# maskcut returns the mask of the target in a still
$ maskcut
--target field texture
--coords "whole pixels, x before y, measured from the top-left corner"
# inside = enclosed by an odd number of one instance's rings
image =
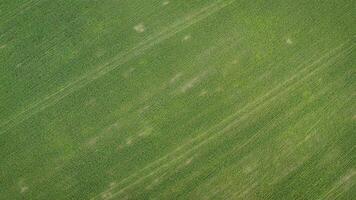
[[[228,199],[356,199],[356,2],[352,0],[273,0],[16,0],[0,0],[0,200],[98,200],[185,199],[192,200],[209,199],[213,200]]]

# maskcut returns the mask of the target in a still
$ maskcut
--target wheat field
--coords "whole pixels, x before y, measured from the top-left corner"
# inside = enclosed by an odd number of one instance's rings
[[[355,75],[356,3],[352,0],[328,0],[324,1],[284,0],[266,1],[256,0],[51,0],[0,0],[0,200],[102,200],[185,199],[189,200],[282,199],[356,199],[356,79]]]

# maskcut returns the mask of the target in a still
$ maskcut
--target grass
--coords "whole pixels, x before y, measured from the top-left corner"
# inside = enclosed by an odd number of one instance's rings
[[[2,0],[0,7],[0,199],[264,199],[352,199],[356,194],[355,80],[355,4],[352,0],[326,1],[294,1],[196,0],[192,1],[126,0],[88,1]]]

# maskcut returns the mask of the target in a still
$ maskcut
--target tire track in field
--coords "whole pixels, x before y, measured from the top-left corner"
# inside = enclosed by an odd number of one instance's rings
[[[356,170],[352,165],[351,168],[345,174],[340,177],[339,178],[329,190],[325,192],[321,196],[323,197],[318,198],[318,200],[329,199],[338,199],[338,197],[352,188],[355,183]],[[339,157],[344,158],[346,157],[352,153],[356,146],[356,145],[355,145],[351,147],[349,151]],[[334,191],[341,189],[341,187],[345,186],[346,184],[350,184],[346,190],[344,188],[342,192]]]
[[[270,126],[265,127],[261,129],[255,134],[252,136],[244,143],[240,146],[234,148],[224,155],[224,157],[229,157],[231,153],[232,154],[235,154],[241,150],[243,148],[253,142],[256,141],[259,136],[268,131],[272,130],[276,127],[277,127],[284,122],[290,119],[289,117],[295,112],[302,109],[305,105],[303,104],[301,104],[294,108],[284,115],[274,120],[274,123]],[[241,198],[243,197],[241,196],[245,196],[250,193],[250,191],[246,192],[239,190],[232,194],[232,196],[237,196]],[[327,92],[326,90],[317,95],[319,96],[326,93]],[[256,183],[254,183],[254,187],[258,186],[258,184]],[[317,122],[312,125],[313,126],[319,122],[319,119]],[[224,161],[224,159],[220,159],[223,161]],[[316,99],[317,97],[313,98]],[[263,176],[266,177],[266,175]]]
[[[264,99],[261,97],[267,96],[267,100],[269,95],[273,93],[269,92],[270,93],[266,94],[259,98],[254,101],[256,103],[254,103],[247,105],[243,108],[231,116],[230,116],[225,119],[217,125],[203,133],[197,136],[191,140],[186,143],[183,144],[172,152],[165,156],[160,159],[157,160],[150,164],[155,164],[155,163],[164,159],[169,158],[166,156],[170,156],[169,154],[175,155],[173,153],[178,152],[182,149],[187,145],[193,145],[195,141],[196,140],[200,138],[198,137],[204,136],[210,132],[212,130],[220,125],[225,121],[228,120],[227,118],[234,118],[234,115],[240,114],[241,110],[244,110],[248,108],[246,107],[252,106],[258,103],[257,100],[259,100],[263,102]],[[302,72],[313,66],[315,64],[319,63],[322,59],[323,58],[327,58],[331,52],[328,52],[328,53],[317,60],[307,67],[301,70],[295,75],[293,77],[297,77]],[[186,152],[182,152],[184,154],[175,159],[169,161],[169,160],[166,162],[173,162],[178,160],[183,157],[186,154],[197,148],[197,146],[196,146]],[[203,141],[200,143],[198,143],[198,147],[202,145],[208,141]],[[283,83],[282,86],[280,83],[280,85],[271,90],[277,90],[277,87],[279,88],[283,87]],[[284,83],[289,82],[293,80],[292,77],[284,82]],[[213,136],[208,137],[207,139],[213,139],[213,137],[218,137],[213,135]],[[168,164],[164,164],[157,168],[162,168],[162,167],[167,165]],[[303,77],[303,79],[298,81],[298,83],[305,79],[307,77]],[[316,69],[315,68],[314,73],[319,69],[322,67],[320,67]],[[266,104],[266,100],[264,103],[260,104],[260,106]],[[229,124],[228,125],[234,124],[237,122],[236,121]],[[146,177],[151,175],[155,173],[151,173],[146,176]],[[218,132],[217,135],[221,134],[223,132]],[[147,166],[143,169],[139,171],[141,171],[150,166]],[[247,117],[243,115],[241,118],[245,118]],[[126,179],[122,180],[119,184],[123,184],[121,183]],[[340,47],[342,47],[345,43],[339,46]],[[283,91],[288,93],[288,90]],[[272,96],[272,101],[275,97],[277,96],[273,97]],[[338,47],[334,49],[332,50],[336,50]],[[242,119],[238,119],[239,122]],[[158,171],[160,169],[158,169],[154,171]],[[225,126],[224,130],[227,128]],[[140,174],[136,174],[135,176],[136,176]]]
[[[330,84],[327,85],[331,86],[324,89],[317,93],[317,95],[312,98],[313,100],[318,99],[329,92],[333,92],[329,95],[333,96],[332,100],[324,105],[313,112],[318,114],[314,118],[321,117],[313,122],[305,132],[306,137],[296,144],[292,151],[283,152],[275,158],[276,161],[282,159],[282,157],[288,157],[294,153],[304,143],[311,137],[317,133],[311,131],[316,129],[319,124],[323,121],[330,118],[336,114],[340,109],[330,109],[330,106],[337,102],[338,100],[337,96],[334,95],[334,88],[330,87],[338,81],[334,81]],[[269,185],[275,184],[281,179],[286,176],[300,166],[303,162],[298,162],[296,166],[292,168],[289,172],[285,173],[281,170],[279,177],[273,179]],[[299,108],[293,108],[292,111],[288,112],[287,116],[288,120],[290,116],[297,111],[302,109],[305,105],[310,104],[310,102],[298,105]],[[280,120],[275,120],[278,124],[269,128],[266,128],[267,130],[260,131],[255,135],[251,137],[251,139],[259,134],[264,134],[262,133],[268,131],[282,123],[278,121]],[[292,127],[297,127],[301,122],[302,124],[304,119],[299,119]],[[235,153],[241,148],[237,147],[236,150],[231,150],[230,153]],[[321,114],[328,111],[330,112],[326,117],[322,118],[325,115]],[[285,121],[284,117],[277,118],[283,120],[281,121]],[[347,104],[345,101],[340,107]],[[230,156],[227,153],[226,157]]]
[[[238,146],[234,147],[227,152],[223,154],[221,158],[219,160],[221,161],[218,167],[220,168],[227,165],[223,162],[225,162],[227,158],[231,157],[231,154],[235,155],[235,154],[248,145],[249,145],[253,142],[261,135],[268,132],[268,131],[272,130],[291,118],[292,115],[297,112],[303,109],[306,105],[310,104],[310,102],[302,102],[304,103],[299,103],[298,105],[287,111],[287,112],[280,116],[274,117],[272,123],[271,123],[257,131],[254,135],[247,139],[245,142]],[[333,88],[329,87],[328,87],[320,91],[315,95],[311,98],[314,100],[325,94]],[[231,195],[235,196],[239,194],[242,195],[240,190]],[[246,195],[248,193],[246,192],[241,192]],[[324,107],[319,109],[319,110],[323,110]],[[231,167],[229,168],[233,168],[235,167]],[[325,106],[326,107],[329,105]]]
[[[170,38],[179,32],[184,30],[197,23],[216,13],[234,2],[235,0],[224,1],[220,0],[205,7],[196,12],[187,15],[182,19],[177,21],[171,25],[159,32],[150,36],[145,40],[126,52],[120,54],[112,60],[81,76],[75,80],[70,82],[55,92],[45,97],[41,100],[31,105],[26,109],[7,120],[0,125],[1,128],[0,135],[4,134],[13,127],[45,109],[55,104],[67,96],[84,87],[95,80],[105,75],[116,68],[141,55],[156,45]]]
[[[300,70],[295,74],[269,91],[265,94],[257,98],[252,102],[246,105],[241,109],[229,116],[224,119],[216,125],[211,128],[179,146],[171,152],[152,162],[137,172],[132,174],[125,178],[121,181],[115,187],[98,194],[90,199],[95,199],[99,196],[103,194],[111,191],[115,189],[119,186],[133,178],[137,176],[138,178],[118,191],[111,195],[109,199],[114,197],[120,194],[129,188],[156,173],[160,169],[172,163],[181,159],[187,154],[201,146],[210,140],[217,137],[226,131],[234,125],[244,119],[252,112],[256,111],[268,102],[272,101],[274,99],[278,96],[289,91],[289,89],[315,73],[321,69],[333,63],[328,62],[323,60],[329,59],[335,59],[351,50],[352,50],[353,45],[345,46],[349,41],[347,41],[325,53],[315,61]],[[157,168],[150,173],[143,177],[139,177],[138,176],[151,168],[155,168],[157,164]],[[248,110],[251,106],[252,107],[250,112],[242,115],[239,119],[235,120],[236,116]],[[221,126],[225,127],[220,131],[215,134],[208,134]],[[308,73],[307,71],[311,68],[318,63],[323,63],[319,67],[315,68]],[[176,154],[181,155],[171,160],[168,159]],[[185,151],[183,149],[191,146],[195,144],[196,143],[196,145]],[[293,83],[294,80],[300,76],[303,76],[302,78]],[[223,123],[233,120],[226,125]],[[162,164],[165,160],[166,164]],[[276,95],[273,97],[269,96]],[[184,151],[181,153],[182,149]],[[304,77],[304,74],[307,73]],[[287,85],[291,83],[291,85]],[[282,90],[281,92],[278,90]]]
[[[302,110],[302,108],[311,102],[306,102],[308,103],[303,103],[293,108],[287,113],[282,116],[277,118],[273,124],[263,128],[250,138],[241,146],[236,147],[224,154],[224,157],[229,157],[237,152],[241,149],[257,139],[258,135],[265,133],[270,130],[281,124],[281,120],[285,121],[290,118],[291,115],[299,110]],[[327,85],[329,86],[316,93],[318,95],[313,95],[312,99],[314,100],[317,99],[331,91],[332,92],[331,96],[333,96],[332,100],[325,105],[320,108],[315,112],[319,114],[317,115],[322,115],[323,111],[330,110],[331,113],[326,116],[324,120],[328,119],[335,115],[341,108],[352,100],[348,100],[338,107],[340,108],[333,109],[329,109],[331,105],[333,105],[339,100],[341,101],[335,93],[334,88],[331,86],[343,79],[341,78],[333,82]],[[281,155],[277,156],[276,160],[280,160],[283,156],[287,157],[297,150],[302,144],[306,142],[306,140],[313,136],[316,133],[311,133],[320,123],[323,120],[320,118],[314,122],[306,132],[306,138],[297,144],[294,149],[290,152],[282,152]],[[294,171],[304,162],[298,162],[296,166],[291,169],[291,171],[284,173],[279,177],[275,179],[273,179],[270,185],[276,184],[279,180],[286,176],[293,171]],[[234,196],[238,195],[240,196],[249,194],[240,190],[233,194]],[[296,126],[302,120],[300,120],[293,126]],[[225,159],[221,158],[221,162],[224,162]],[[258,186],[257,182],[255,186]]]
[[[99,133],[93,136],[88,140],[83,142],[82,146],[80,146],[78,152],[86,151],[89,149],[93,149],[96,144],[102,139],[115,133],[110,133],[109,129],[115,129],[119,130],[120,128],[119,121],[121,125],[122,120],[127,120],[127,117],[121,116],[110,125],[100,130]],[[130,101],[133,105],[137,105],[131,108],[133,113],[135,111],[139,112],[140,107],[145,104],[149,101],[154,101],[153,98],[158,95],[163,95],[162,91],[171,87],[175,88],[179,86],[172,87],[171,83],[169,78],[167,81],[162,84],[162,88],[150,91],[148,96],[144,95],[139,97],[135,100]],[[209,49],[216,49],[216,47],[224,47],[228,46],[229,47],[234,45],[233,40],[228,38],[228,40],[224,39],[213,45],[209,46]],[[61,162],[60,166],[54,170],[49,174],[45,175],[47,179],[43,179],[40,181],[36,182],[36,186],[42,184],[46,180],[51,179],[51,177],[59,171],[56,171],[65,165],[65,162]],[[143,136],[137,131],[137,135],[133,135],[131,138],[127,137],[122,139],[127,141],[132,140],[134,144],[136,139],[143,139],[146,137],[151,136],[155,133],[149,133]],[[121,146],[118,148],[124,148],[128,146],[126,142],[125,142],[118,146]],[[206,72],[213,74],[212,70],[207,70]],[[198,63],[202,62],[201,58],[197,60]],[[67,160],[75,160],[74,155],[72,158]],[[204,51],[198,54],[200,55],[204,54]],[[186,77],[187,80],[192,77]],[[92,147],[90,143],[94,144]],[[169,93],[165,93],[166,96]],[[141,131],[141,133],[145,131]],[[137,102],[140,101],[140,103]]]
[[[339,109],[338,108],[330,111],[330,114],[322,120],[322,119],[317,120],[306,132],[307,134],[306,138],[300,142],[296,144],[293,151],[289,152],[283,152],[275,159],[277,160],[281,160],[284,156],[285,158],[290,156],[298,150],[300,146],[301,146],[305,143],[312,137],[316,135],[316,132],[312,132],[313,130],[317,130],[320,123],[334,116],[338,113]],[[304,159],[298,162],[296,162],[294,167],[292,168],[287,172],[281,172],[280,175],[272,180],[271,181],[270,185],[272,185],[276,184],[280,181],[281,181],[291,173],[295,171],[304,164],[304,162],[312,157],[312,155],[309,155]],[[320,110],[327,111],[329,107],[338,101],[339,100],[335,97],[329,104],[320,109]],[[349,100],[345,102],[339,107],[342,107],[351,101]],[[331,141],[334,138],[330,138]]]
[[[269,124],[261,129],[255,134],[240,145],[232,148],[232,149],[222,155],[223,156],[219,159],[220,161],[218,168],[221,168],[222,166],[226,166],[226,164],[222,164],[226,161],[225,157],[231,157],[231,154],[235,154],[242,149],[248,145],[255,140],[258,136],[259,135],[264,133],[274,128],[279,125],[283,122],[288,120],[291,115],[299,110],[302,110],[302,108],[309,103],[300,103],[300,104],[295,107],[294,107],[286,113],[273,119],[273,123]],[[327,92],[331,88],[325,88],[324,90],[320,91],[317,95],[312,98],[316,99]],[[195,175],[195,176],[199,176],[199,173]],[[190,178],[193,179],[195,178]]]

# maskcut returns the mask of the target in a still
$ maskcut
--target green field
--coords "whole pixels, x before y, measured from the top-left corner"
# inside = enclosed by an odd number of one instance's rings
[[[0,200],[98,200],[185,199],[192,200],[279,199],[283,200],[302,199],[356,199],[356,0],[273,0],[0,0]]]

